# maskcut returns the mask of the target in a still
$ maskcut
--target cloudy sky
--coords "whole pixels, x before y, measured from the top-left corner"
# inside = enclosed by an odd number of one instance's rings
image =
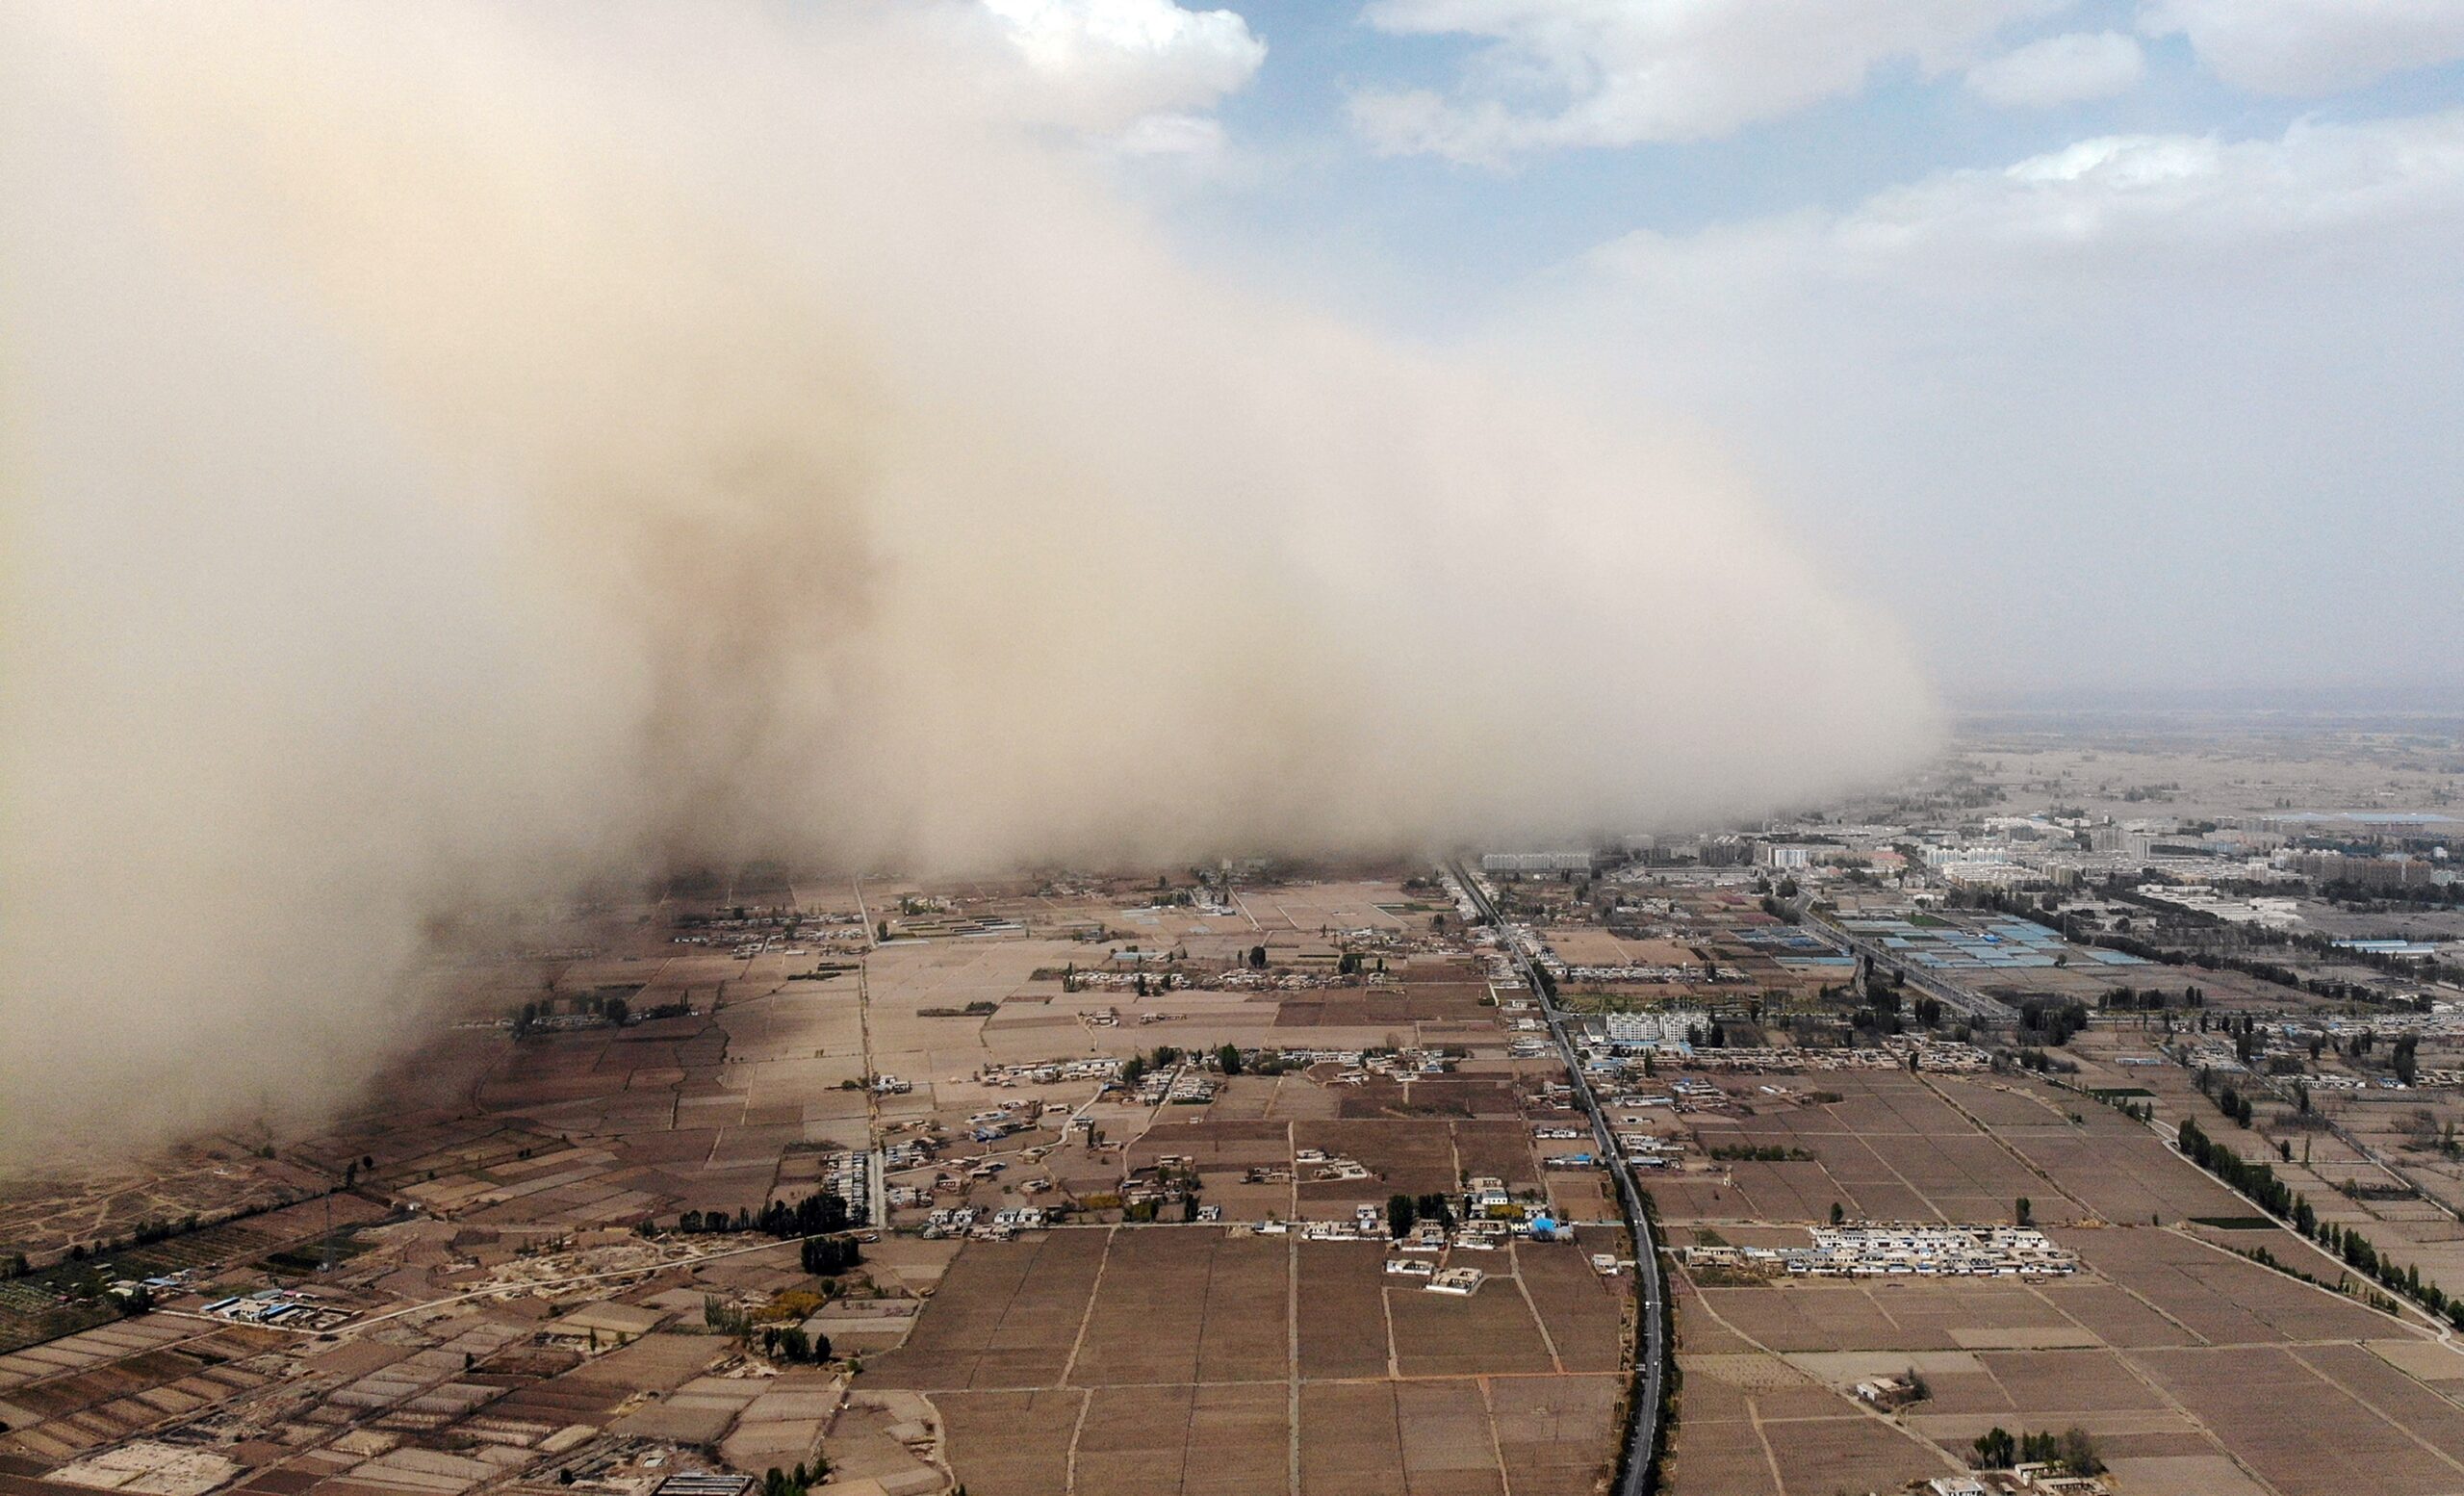
[[[1252,0],[1229,11],[1149,0],[982,0],[1021,58],[1050,126],[1110,156],[1193,252],[1432,344],[1482,348],[1636,426],[1706,429],[1850,583],[1887,601],[1954,695],[2070,687],[2434,687],[2451,694],[2464,672],[2464,1],[2460,0]],[[1683,607],[1687,577],[1637,577]]]

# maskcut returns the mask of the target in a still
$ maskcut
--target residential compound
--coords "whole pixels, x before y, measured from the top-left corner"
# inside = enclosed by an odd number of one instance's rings
[[[1681,1250],[1687,1266],[1755,1274],[1827,1277],[2034,1277],[2065,1276],[2078,1271],[2078,1257],[2032,1228],[2002,1226],[1978,1228],[1861,1224],[1852,1226],[1813,1226],[1810,1245],[1800,1248],[1697,1246]]]

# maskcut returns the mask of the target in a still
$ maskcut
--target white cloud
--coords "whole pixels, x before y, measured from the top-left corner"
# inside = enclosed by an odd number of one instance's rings
[[[2361,86],[2393,73],[2464,59],[2464,5],[2455,0],[2150,0],[2142,13],[2142,29],[2152,36],[2184,35],[2206,66],[2233,85],[2264,93],[2307,96]]]
[[[2091,140],[1999,169],[1942,172],[1837,212],[1800,213],[1674,236],[1639,232],[1606,245],[1538,295],[1549,358],[1594,360],[1604,389],[1687,412],[1752,455],[1779,500],[1836,545],[1839,562],[1891,588],[1947,673],[1963,679],[2239,684],[2450,679],[2464,609],[2448,572],[2464,544],[2464,395],[2452,351],[2464,338],[2464,296],[2451,246],[2464,240],[2464,111],[2358,124],[2299,123],[2274,139],[2149,136]]]
[[[1536,149],[1707,139],[1860,90],[1877,65],[1908,60],[1929,76],[1962,65],[2008,23],[2054,9],[2053,0],[1792,0],[1780,17],[1764,0],[1373,0],[1364,14],[1371,25],[1394,35],[1475,37],[1489,43],[1472,58],[1460,89],[1450,95],[1425,90],[1359,91],[1350,100],[1353,122],[1378,149],[1394,153],[1429,153],[1489,164]]]
[[[1145,158],[1212,158],[1220,154],[1226,146],[1225,133],[1220,121],[1202,116],[1181,114],[1154,114],[1140,117],[1114,139],[1113,147],[1122,155]]]
[[[1739,257],[1776,271],[1772,285],[1818,281],[1965,287],[1997,297],[2014,269],[2050,267],[2074,274],[2101,268],[2127,281],[2216,260],[2246,268],[2262,244],[2298,245],[2348,241],[2348,247],[2394,247],[2408,227],[2443,230],[2464,218],[2464,111],[2363,124],[2297,123],[2280,139],[2227,142],[2209,136],[2100,137],[1994,170],[1952,170],[1875,195],[1846,214],[1799,215],[1713,229],[1682,239],[1639,232],[1597,250],[1590,263],[1634,283],[1717,272]]]
[[[1248,84],[1262,65],[1268,49],[1238,13],[1227,10],[1189,11],[1168,0],[981,0],[1038,77],[1084,113],[1081,122],[1093,129],[1118,129],[1153,114],[1189,114],[1209,109]]]
[[[2120,33],[2071,33],[2032,42],[1971,67],[1964,80],[1967,90],[1988,101],[2003,107],[2040,108],[2112,96],[2137,86],[2145,72],[2144,56],[2137,40]]]

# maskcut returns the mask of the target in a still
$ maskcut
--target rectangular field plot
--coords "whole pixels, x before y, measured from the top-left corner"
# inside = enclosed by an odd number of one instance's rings
[[[957,1479],[972,1490],[1010,1493],[1014,1496],[1061,1496],[1067,1490],[1068,1431],[1077,1427],[1087,1394],[1077,1389],[1049,1389],[1032,1392],[943,1393],[934,1399],[942,1418]]]
[[[1514,1496],[1587,1496],[1614,1463],[1615,1416],[1622,1389],[1622,1379],[1608,1374],[1538,1378],[1495,1378],[1486,1382],[1491,1420],[1502,1461],[1510,1474]]]
[[[2249,1205],[2169,1152],[2154,1134],[2123,1122],[2107,1108],[2091,1106],[2082,1114],[2098,1121],[2113,1117],[2116,1127],[2013,1133],[2010,1142],[2032,1165],[2044,1170],[2099,1221],[2123,1225],[2172,1224],[2195,1216],[2232,1217],[2249,1214]]]
[[[1237,1496],[1248,1491],[1281,1489],[1287,1479],[1290,1443],[1287,1390],[1281,1385],[1104,1387],[1092,1391],[1075,1441],[1075,1491],[1086,1496],[1142,1496],[1150,1492],[1181,1492],[1193,1496]]]
[[[2085,1422],[2088,1415],[2118,1411],[2162,1411],[2170,1406],[2164,1397],[2136,1375],[2116,1353],[2101,1350],[1989,1352],[1978,1358],[2015,1409],[2024,1409],[2030,1417],[2057,1423]]]
[[[1299,1251],[1298,1330],[1301,1376],[1308,1379],[1384,1377],[1389,1371],[1389,1349],[1384,1293],[1383,1250],[1368,1244],[1303,1243]]]
[[[1387,1297],[1399,1370],[1407,1377],[1505,1373],[1545,1373],[1559,1370],[1530,1307],[1511,1278],[1492,1277],[1472,1297],[1460,1298],[1406,1287],[1388,1290]]]
[[[1573,1247],[1525,1246],[1476,1255],[1491,1277],[1468,1299],[1429,1293],[1384,1273],[1388,1253],[1374,1243],[1322,1243],[1180,1225],[1051,1231],[1040,1241],[965,1244],[903,1347],[867,1362],[866,1383],[923,1390],[943,1411],[954,1470],[972,1489],[1041,1496],[1176,1492],[1221,1496],[1288,1489],[1296,1468],[1300,1490],[1400,1496],[1587,1496],[1612,1458],[1627,1280],[1603,1281]]]
[[[2169,1231],[2142,1230],[2066,1233],[2061,1239],[2102,1276],[2124,1284],[2151,1309],[2204,1342],[2221,1344],[2329,1339],[2357,1340],[2384,1333],[2392,1321],[2349,1300],[2324,1292],[2223,1251]],[[2299,1251],[2280,1240],[2270,1244],[2290,1261]]]
[[[2380,1407],[2369,1400],[2376,1386],[2341,1387],[2295,1353],[2281,1348],[2240,1348],[2141,1352],[2136,1357],[2158,1382],[2264,1481],[2287,1492],[2375,1492],[2393,1496],[2423,1496],[2464,1489],[2464,1465],[2457,1460],[2455,1406],[2438,1398],[2441,1410]],[[2419,1427],[2405,1421],[2407,1412],[2421,1420]]]
[[[1909,1481],[1952,1473],[1954,1464],[1934,1448],[1882,1422],[1853,1412],[1845,1416],[1793,1421],[1766,1426],[1764,1432],[1786,1490],[1792,1494],[1851,1490],[1895,1490]]]
[[[1392,1383],[1379,1381],[1331,1383],[1304,1382],[1299,1391],[1301,1492],[1312,1496],[1407,1496]]]
[[[1563,1370],[1571,1372],[1614,1372],[1621,1366],[1624,1347],[1623,1313],[1630,1297],[1630,1278],[1605,1279],[1593,1270],[1582,1254],[1569,1248],[1545,1246],[1515,1248],[1514,1254],[1524,1289],[1535,1307]]]
[[[867,1365],[866,1378],[893,1387],[969,1389],[1059,1385],[1086,1317],[1109,1232],[1062,1230],[1031,1243],[973,1243],[956,1258],[906,1345]]]
[[[1404,1382],[1394,1384],[1397,1425],[1400,1433],[1407,1488],[1415,1496],[1504,1496],[1503,1468],[1479,1384],[1471,1380]]]
[[[1233,1238],[1216,1231],[1123,1228],[1112,1236],[1072,1381],[1088,1385],[1168,1382],[1257,1380],[1284,1377],[1288,1359],[1287,1244],[1272,1237]]]

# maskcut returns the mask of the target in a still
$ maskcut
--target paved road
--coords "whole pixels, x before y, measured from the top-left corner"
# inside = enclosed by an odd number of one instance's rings
[[[1665,1285],[1651,1220],[1643,1209],[1641,1196],[1563,1023],[1563,1016],[1543,984],[1528,953],[1505,930],[1496,909],[1463,864],[1456,863],[1451,870],[1466,895],[1499,931],[1503,947],[1519,966],[1545,1017],[1566,1065],[1577,1099],[1592,1122],[1599,1156],[1607,1160],[1617,1186],[1621,1215],[1635,1247],[1638,1330],[1631,1420],[1615,1488],[1617,1496],[1638,1496],[1645,1490],[1661,1432]]]

